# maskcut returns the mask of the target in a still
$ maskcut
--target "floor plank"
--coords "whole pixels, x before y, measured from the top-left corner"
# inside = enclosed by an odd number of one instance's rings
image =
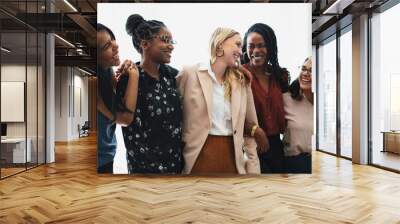
[[[57,143],[56,148],[56,163],[42,166],[0,181],[0,223],[400,223],[400,175],[369,166],[356,165],[347,160],[341,159],[319,152],[313,152],[313,175],[267,175],[260,177],[251,176],[225,177],[210,176],[210,177],[139,176],[96,174],[96,140],[94,136],[67,143]]]

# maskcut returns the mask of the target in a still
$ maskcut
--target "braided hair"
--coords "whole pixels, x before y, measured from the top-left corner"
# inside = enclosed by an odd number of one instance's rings
[[[242,59],[242,63],[245,64],[249,62],[250,60],[247,50],[247,38],[250,33],[254,32],[260,34],[263,38],[267,48],[267,57],[266,55],[267,69],[271,72],[274,79],[279,82],[282,92],[287,92],[289,87],[290,77],[289,71],[285,68],[280,67],[278,59],[278,55],[277,42],[275,34],[272,28],[265,24],[261,23],[257,23],[252,25],[245,34],[244,38],[242,51],[244,56]]]
[[[142,49],[140,46],[141,41],[145,40],[149,40],[153,38],[153,36],[157,34],[162,28],[166,27],[164,23],[160,21],[154,20],[145,20],[141,15],[137,14],[133,14],[128,17],[128,18],[125,25],[126,29],[126,32],[132,37],[132,41],[133,45],[137,51],[141,54],[143,53]]]

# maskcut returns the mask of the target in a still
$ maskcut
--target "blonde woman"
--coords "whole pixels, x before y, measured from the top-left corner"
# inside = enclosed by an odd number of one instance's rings
[[[239,59],[242,53],[242,41],[239,33],[229,28],[217,28],[212,35],[209,46],[210,58],[208,62],[184,68],[177,76],[177,86],[183,98],[183,127],[182,136],[184,143],[183,155],[185,162],[183,173],[189,174],[212,174],[216,173],[235,174],[260,174],[260,169],[256,148],[256,144],[253,138],[245,138],[243,132],[245,120],[250,123],[257,123],[257,119],[250,85],[245,79],[239,65]]]

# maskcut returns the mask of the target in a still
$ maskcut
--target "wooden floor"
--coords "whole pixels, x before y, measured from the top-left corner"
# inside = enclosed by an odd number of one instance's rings
[[[172,223],[374,223],[400,223],[400,175],[368,166],[352,165],[350,161],[341,159],[319,152],[313,154],[313,175],[270,175],[259,177],[244,176],[234,177],[144,177],[121,175],[98,175],[95,168],[96,158],[96,144],[94,136],[68,144],[56,144],[56,163],[39,167],[0,181],[0,223]]]
[[[21,172],[26,170],[26,168],[25,167],[21,168],[22,167],[19,167],[15,168],[0,168],[1,170],[1,176],[2,178],[5,177]]]
[[[25,164],[18,164],[18,166],[16,167],[5,167],[7,168],[2,167],[0,171],[1,173],[1,178],[3,178],[19,173],[24,171],[28,169],[31,169],[37,166],[37,164],[29,164],[28,162],[27,167],[25,167]]]

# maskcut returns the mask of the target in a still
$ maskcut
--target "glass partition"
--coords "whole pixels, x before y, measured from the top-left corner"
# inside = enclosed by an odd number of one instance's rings
[[[317,96],[318,94],[318,106],[317,110],[318,116],[318,150],[336,154],[336,97],[337,93],[336,88],[336,37],[333,36],[319,46],[318,51],[318,88]]]
[[[2,131],[1,148],[2,168],[1,173],[3,178],[4,177],[20,172],[26,169],[26,162],[31,162],[31,150],[27,151],[26,130],[26,93],[27,87],[26,83],[27,69],[27,50],[26,46],[27,36],[25,31],[19,32],[1,33],[1,39],[2,53],[1,60],[1,115]]]
[[[352,38],[351,25],[340,37],[340,97],[340,154],[345,157],[352,158]]]
[[[400,91],[400,64],[398,60],[398,54],[400,51],[400,45],[398,41],[400,38],[400,34],[396,29],[400,20],[400,4],[397,5],[379,14],[375,14],[371,19],[371,31],[372,35],[371,39],[372,43],[371,53],[371,66],[372,70],[371,75],[371,109],[370,113],[372,123],[371,127],[372,155],[372,164],[400,171],[400,103],[399,99]]]
[[[0,59],[1,103],[0,107],[1,113],[1,129],[2,135],[0,149],[0,178],[4,178],[36,166],[45,163],[45,61],[46,54],[45,51],[45,35],[35,28],[23,22],[28,13],[43,13],[44,9],[45,1],[0,1],[0,8],[14,13],[7,13],[4,11],[0,11],[0,38],[1,54]]]

